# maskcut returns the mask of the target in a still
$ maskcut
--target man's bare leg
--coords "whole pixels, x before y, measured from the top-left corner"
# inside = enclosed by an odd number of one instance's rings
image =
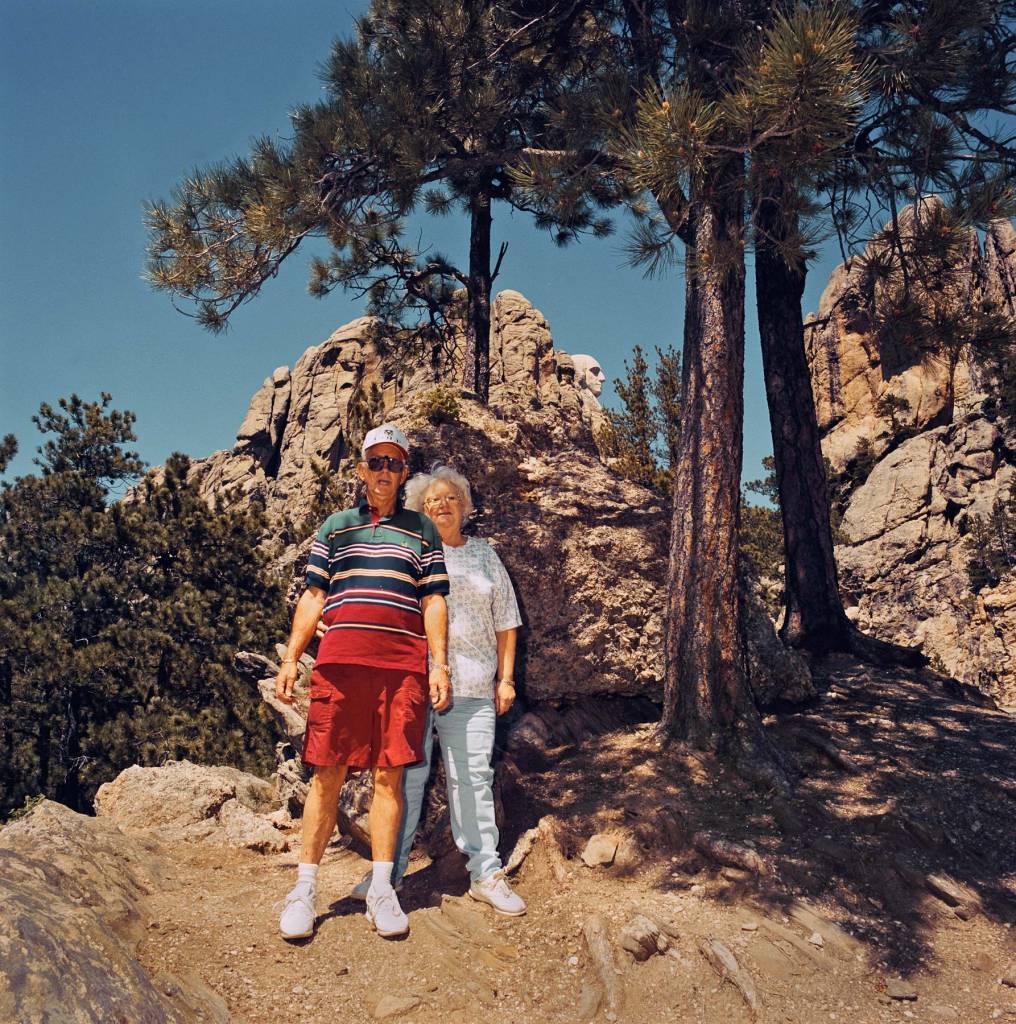
[[[400,766],[396,768],[378,767],[374,769],[374,790],[369,819],[372,853],[372,880],[367,895],[367,917],[381,936],[395,937],[408,932],[408,921],[399,904],[391,883],[394,860],[403,811],[403,797],[402,780],[404,768]]]
[[[338,801],[347,770],[347,765],[316,767],[310,785],[303,815],[303,843],[298,866],[297,884],[286,897],[285,907],[280,919],[280,932],[285,939],[304,939],[313,934],[316,917],[316,882],[319,863],[335,827]]]
[[[299,860],[301,864],[318,864],[336,826],[338,801],[347,772],[347,765],[316,767],[310,785],[303,813],[303,842]]]
[[[402,782],[404,766],[394,767],[375,767],[374,772],[374,788],[372,802],[369,813],[369,827],[373,862],[393,862],[404,808],[404,803]]]

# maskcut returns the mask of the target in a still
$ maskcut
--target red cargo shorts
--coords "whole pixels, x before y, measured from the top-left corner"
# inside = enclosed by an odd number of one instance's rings
[[[424,675],[408,671],[351,664],[326,664],[315,668],[311,676],[310,703],[302,755],[305,764],[316,766],[346,765],[357,768],[394,767],[416,763],[423,759],[423,745],[429,700],[428,684]]]

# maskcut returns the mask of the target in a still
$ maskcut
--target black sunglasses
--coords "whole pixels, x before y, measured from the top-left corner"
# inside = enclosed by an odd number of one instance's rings
[[[407,463],[401,458],[382,455],[370,457],[366,460],[367,465],[370,471],[377,472],[386,467],[393,473],[398,474],[406,467]]]

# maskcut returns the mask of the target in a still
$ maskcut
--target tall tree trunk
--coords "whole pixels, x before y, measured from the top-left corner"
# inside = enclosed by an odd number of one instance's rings
[[[785,552],[785,618],[779,635],[786,644],[821,654],[833,651],[847,651],[882,662],[920,664],[926,660],[916,650],[892,645],[860,633],[846,617],[839,594],[827,485],[814,400],[806,354],[801,304],[806,276],[803,264],[797,270],[786,263],[776,244],[785,228],[778,213],[778,195],[762,202],[756,217],[756,298],[765,380],[782,517]]]
[[[463,383],[465,388],[476,393],[481,403],[487,404],[489,396],[490,370],[489,362],[490,336],[490,296],[492,284],[491,259],[491,200],[488,193],[474,195],[470,200],[470,239],[467,325]]]
[[[826,480],[810,374],[806,356],[801,302],[807,274],[803,262],[796,269],[788,265],[774,243],[783,229],[774,201],[763,201],[757,216],[755,285],[764,374],[782,516],[785,552],[785,617],[780,633],[783,642],[819,653],[848,649],[852,625],[845,615],[839,594]]]
[[[680,448],[675,470],[665,633],[665,691],[660,730],[661,740],[679,739],[699,749],[775,759],[765,736],[747,677],[744,639],[740,619],[737,574],[740,483],[742,456],[745,279],[742,243],[743,162],[735,159],[709,176],[710,194],[691,198],[684,330]]]

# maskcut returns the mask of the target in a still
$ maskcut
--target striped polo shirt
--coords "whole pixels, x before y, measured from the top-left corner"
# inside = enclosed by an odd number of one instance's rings
[[[397,509],[392,515],[375,519],[366,501],[355,508],[336,513],[326,520],[313,542],[306,570],[306,585],[327,591],[322,619],[328,629],[320,643],[316,664],[355,664],[425,673],[427,665],[427,646],[420,599],[431,594],[448,595],[449,585],[440,538],[431,519],[409,510]]]

